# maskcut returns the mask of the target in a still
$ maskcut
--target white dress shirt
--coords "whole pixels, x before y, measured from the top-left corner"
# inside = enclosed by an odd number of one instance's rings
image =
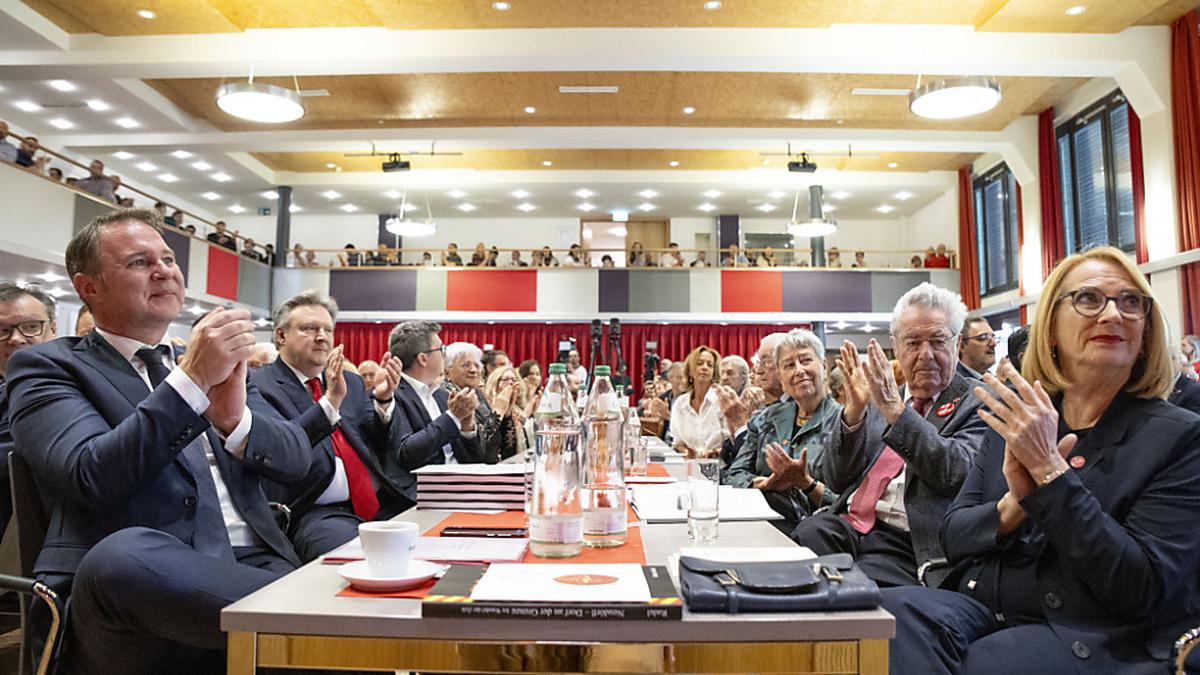
[[[462,422],[447,410],[445,412],[441,411],[433,395],[437,388],[426,384],[412,377],[406,373],[402,373],[402,377],[416,392],[432,421],[443,415],[448,415],[465,439],[475,438],[476,431],[462,432]],[[453,453],[452,445],[448,443],[442,447],[446,464],[454,464],[458,463]]]
[[[163,355],[163,364],[171,370],[164,382],[173,388],[197,415],[202,415],[211,403],[207,396],[174,361],[174,351],[168,338],[164,335],[156,345],[147,345],[137,340],[121,336],[96,328],[96,332],[127,360],[145,383],[148,389],[153,389],[145,364],[136,355],[137,350],[164,345],[168,347],[168,355]],[[237,510],[233,502],[228,488],[220,473],[213,450],[206,434],[201,434],[199,438],[206,455],[230,541],[231,546],[252,546],[258,543],[252,529]],[[244,456],[245,443],[252,425],[252,414],[249,408],[245,408],[240,422],[225,440],[223,450],[240,459]]]
[[[702,403],[698,412],[691,406],[691,391],[675,397],[671,407],[670,432],[673,441],[682,443],[691,449],[699,451],[720,449],[728,433],[724,416],[714,387],[710,387]]]

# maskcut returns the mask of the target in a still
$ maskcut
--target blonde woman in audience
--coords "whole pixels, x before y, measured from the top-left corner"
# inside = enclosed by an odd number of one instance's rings
[[[517,372],[511,365],[504,365],[492,371],[487,380],[484,391],[494,412],[499,416],[500,422],[499,432],[500,436],[499,456],[501,460],[521,454],[533,445],[532,428],[532,418],[525,415],[525,409],[528,403],[524,398],[525,392]]]
[[[673,448],[689,457],[708,456],[717,457],[728,434],[718,398],[713,386],[721,356],[716,350],[706,346],[699,346],[690,353],[683,364],[687,387],[684,394],[676,397],[671,404],[670,429]]]
[[[627,260],[627,267],[645,267],[649,263],[641,242],[635,241],[632,245],[629,252]]]

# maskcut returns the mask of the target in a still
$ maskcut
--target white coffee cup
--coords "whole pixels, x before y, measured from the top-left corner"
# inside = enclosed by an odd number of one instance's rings
[[[380,522],[367,522],[359,524],[359,535],[369,570],[372,576],[383,578],[393,578],[402,576],[407,572],[412,553],[415,547],[419,529],[417,523],[397,521],[382,521]]]

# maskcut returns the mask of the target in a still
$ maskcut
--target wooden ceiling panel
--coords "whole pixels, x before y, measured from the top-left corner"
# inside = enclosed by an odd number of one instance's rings
[[[668,28],[672,27],[825,28],[835,24],[904,24],[971,25],[981,29],[1046,32],[1116,32],[1136,23],[1168,23],[1187,11],[1188,0],[1087,0],[1088,11],[1080,17],[1065,17],[1065,8],[1081,0],[838,0],[726,0],[718,11],[704,11],[701,0],[511,0],[509,11],[495,11],[490,0],[26,0],[26,3],[68,32],[95,32],[110,36],[236,32],[250,28],[285,28],[379,26],[391,29],[480,29],[614,27]],[[138,9],[151,9],[159,15],[151,22],[137,16]]]
[[[1018,116],[1040,112],[1085,81],[1075,78],[1001,77],[1003,101],[992,111],[963,121],[931,121],[910,114],[905,96],[856,96],[851,93],[855,87],[908,89],[916,85],[916,76],[832,74],[650,72],[535,73],[467,73],[304,77],[300,81],[301,89],[328,89],[329,97],[305,98],[306,117],[271,129],[337,129],[502,126],[680,126],[711,127],[833,127],[937,129],[998,131]],[[149,80],[150,85],[190,114],[206,120],[223,131],[261,130],[266,127],[231,117],[218,109],[212,97],[221,79]],[[559,85],[619,86],[618,94],[559,94]],[[259,78],[263,81],[289,88],[295,86],[289,78]],[[696,107],[695,115],[683,114],[684,106]],[[525,106],[536,107],[536,114],[525,114]]]
[[[784,156],[762,156],[758,151],[704,150],[529,149],[466,151],[462,155],[440,156],[406,155],[416,169],[459,169],[524,171],[635,170],[736,170],[770,168],[783,170],[789,158]],[[820,154],[811,157],[821,168],[854,171],[903,171],[908,172],[951,171],[974,161],[978,155],[967,153],[880,153],[852,157]],[[335,152],[313,152],[309,153],[255,153],[254,157],[275,171],[307,173],[332,173],[327,164],[334,163],[346,172],[379,172],[384,157],[351,157]],[[671,160],[681,162],[678,167],[670,167]],[[551,168],[543,165],[546,160],[553,162]],[[764,151],[777,152],[780,148],[769,148]]]

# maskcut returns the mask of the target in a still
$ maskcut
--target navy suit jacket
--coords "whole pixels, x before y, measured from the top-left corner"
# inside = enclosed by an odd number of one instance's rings
[[[253,420],[242,460],[228,454],[207,419],[195,413],[171,386],[163,382],[151,392],[132,366],[95,331],[81,338],[67,337],[18,351],[10,362],[8,376],[15,451],[28,461],[50,500],[51,523],[34,571],[65,592],[81,560],[93,545],[118,530],[134,526],[157,529],[192,543],[199,492],[180,450],[206,433],[234,505],[262,542],[274,553],[298,566],[300,560],[276,524],[260,485],[259,476],[287,482],[301,478],[309,469],[312,452],[301,428],[282,419],[263,403],[252,382],[247,384],[247,403],[253,410]]]
[[[316,452],[309,472],[302,480],[288,485],[267,482],[265,486],[269,497],[289,505],[294,514],[310,508],[329,485],[334,475],[335,458],[332,435],[334,430],[322,408],[313,401],[311,393],[298,379],[281,357],[255,371],[250,376],[263,398],[283,417],[300,425]],[[377,495],[380,500],[380,518],[387,518],[411,507],[413,503],[383,471],[378,456],[386,450],[388,429],[378,418],[371,399],[366,393],[361,376],[346,371],[347,394],[339,409],[341,419],[338,425],[378,486]]]
[[[1020,502],[1028,517],[1015,532],[998,539],[997,501],[1009,490],[1002,471],[1005,443],[999,435],[989,430],[983,448],[944,521],[942,535],[948,557],[957,566],[945,586],[953,588],[970,578],[973,564],[999,560],[1002,567],[1010,560],[1036,554],[1036,598],[1053,592],[1060,601],[1042,606],[1050,625],[1068,653],[1076,640],[1086,645],[1105,645],[1103,650],[1092,649],[1088,667],[1095,672],[1120,672],[1122,665],[1108,658],[1130,649],[1165,660],[1172,641],[1196,622],[1192,607],[1200,598],[1200,530],[1195,523],[1200,512],[1200,417],[1158,399],[1142,399],[1122,394],[1112,402],[1099,421],[1078,443],[1067,459],[1073,468]],[[1060,427],[1059,438],[1068,431]]]
[[[395,393],[396,406],[392,416],[390,448],[384,458],[383,467],[388,476],[398,485],[410,499],[416,501],[416,480],[410,471],[431,464],[445,464],[445,456],[442,449],[448,442],[458,463],[497,463],[497,456],[487,457],[479,434],[470,439],[464,438],[455,422],[446,414],[432,421],[417,393],[406,380],[402,379]],[[441,412],[447,411],[449,394],[439,387],[432,394]]]
[[[1177,378],[1167,400],[1170,403],[1191,411],[1200,414],[1200,384],[1181,374]]]

